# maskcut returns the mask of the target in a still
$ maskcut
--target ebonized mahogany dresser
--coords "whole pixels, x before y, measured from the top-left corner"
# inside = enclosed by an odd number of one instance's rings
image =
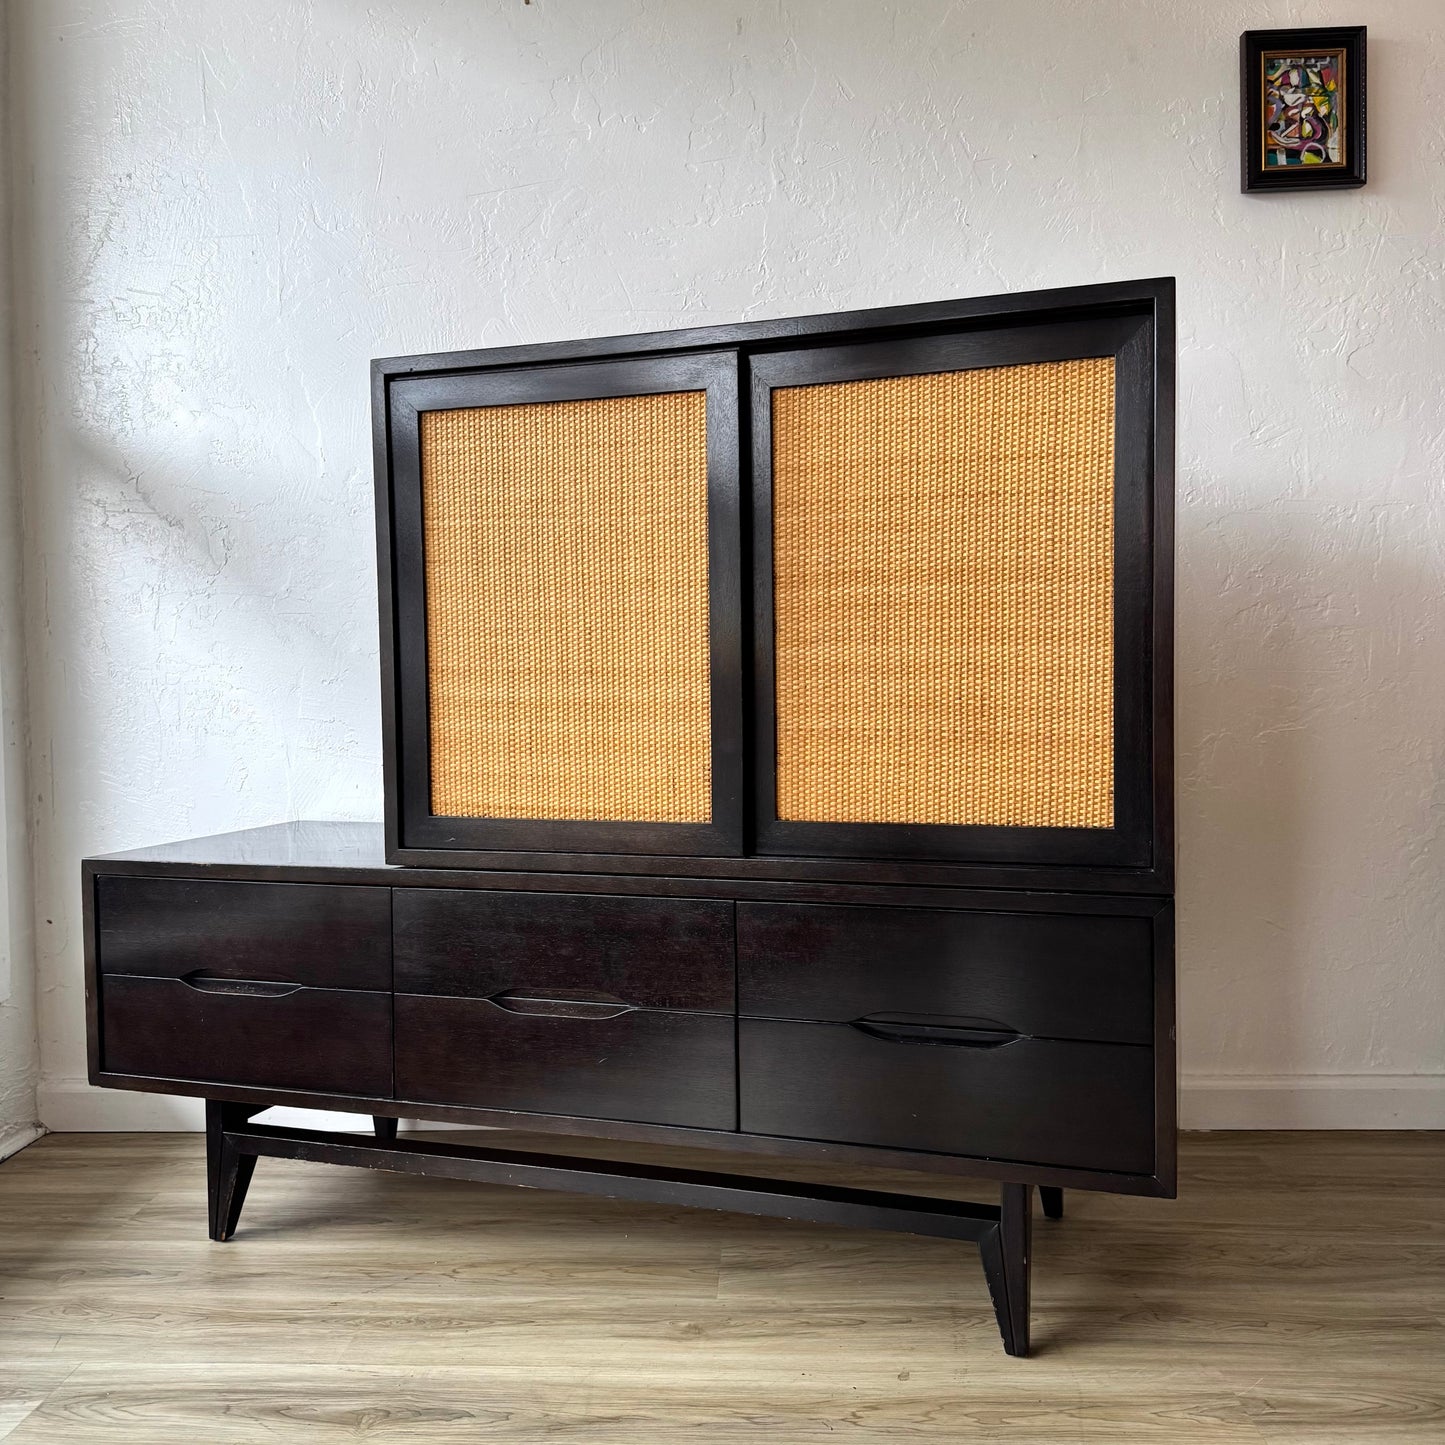
[[[280,1156],[918,1232],[977,1242],[1007,1351],[1026,1355],[1032,1189],[1058,1218],[1065,1188],[1173,1196],[1175,1175],[1172,752],[1173,282],[1150,281],[624,338],[392,360],[373,364],[386,778],[386,825],[296,823],[85,861],[84,878],[92,1082],[206,1098],[212,1238],[231,1237],[257,1157]],[[397,1137],[397,1118],[489,1124],[568,1135],[718,1146],[758,1156],[758,1171],[737,1175]],[[997,1206],[771,1179],[768,1157],[872,1164],[999,1180]],[[277,1103],[372,1115],[367,1135],[267,1127],[253,1117]]]

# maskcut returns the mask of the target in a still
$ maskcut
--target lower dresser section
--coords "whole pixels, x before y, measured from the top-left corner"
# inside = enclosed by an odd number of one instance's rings
[[[199,985],[174,978],[107,975],[102,990],[102,1055],[105,1069],[115,1073],[273,1088],[390,1097],[392,1090],[391,1049],[392,998],[389,993],[313,988],[293,985],[212,980]]]
[[[1127,1173],[1149,1173],[1154,1169],[1153,1051],[1148,1047],[1019,1037],[1000,1046],[974,1047],[879,1038],[849,1024],[744,1019],[739,1022],[740,1126],[742,1132]]]
[[[397,1100],[728,1130],[737,1128],[735,1036],[733,1016],[556,1002],[547,1013],[522,1013],[486,999],[397,994],[395,1001],[395,1079]]]
[[[447,887],[395,889],[322,883],[99,877],[92,910],[92,1079],[158,1090],[205,1093],[208,1086],[333,1096],[339,1107],[371,1101],[571,1119],[587,1135],[589,1119],[751,1135],[776,1140],[783,1155],[792,1140],[1172,1181],[1172,1114],[1155,1063],[1172,1079],[1170,1011],[1172,918],[1155,913],[1087,913],[1064,897],[1031,909],[561,894]]]

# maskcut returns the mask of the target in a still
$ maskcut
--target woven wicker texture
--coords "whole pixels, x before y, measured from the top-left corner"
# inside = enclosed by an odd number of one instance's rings
[[[1113,360],[1102,358],[780,389],[773,392],[778,815],[789,820],[1108,828],[1113,823]]]
[[[706,823],[711,814],[707,532],[706,393],[700,392],[424,412],[421,425],[433,813],[443,816]]]

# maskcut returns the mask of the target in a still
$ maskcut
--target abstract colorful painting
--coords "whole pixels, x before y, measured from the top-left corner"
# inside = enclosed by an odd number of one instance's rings
[[[1366,29],[1362,25],[1246,31],[1241,37],[1241,187],[1245,192],[1296,191],[1357,187],[1365,184]]]
[[[1264,164],[1269,167],[1343,165],[1344,157],[1342,102],[1345,55],[1341,50],[1313,55],[1264,55],[1263,60]]]

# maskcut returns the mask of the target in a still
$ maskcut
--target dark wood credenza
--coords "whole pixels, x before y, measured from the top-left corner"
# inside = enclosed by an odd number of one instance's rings
[[[1057,1218],[1065,1188],[1173,1196],[1175,1116],[1169,613],[1172,283],[1159,281],[612,341],[378,363],[375,371],[387,789],[387,824],[293,823],[87,860],[83,863],[91,1082],[206,1099],[212,1239],[231,1237],[257,1157],[280,1156],[918,1232],[977,1242],[1007,1351],[1026,1355],[1032,1189]],[[860,819],[809,818],[807,763],[797,764],[781,677],[793,622],[773,612],[774,539],[799,530],[773,491],[768,390],[988,367],[1047,366],[1072,357],[1111,357],[1108,746],[1113,760],[1104,826],[953,825]],[[711,761],[700,821],[567,821],[565,800],[537,819],[435,813],[438,797],[467,798],[476,770],[440,782],[455,737],[428,715],[457,683],[427,660],[457,655],[430,564],[448,545],[430,531],[447,493],[430,491],[419,416],[434,408],[525,426],[525,408],[686,393],[707,394],[707,614]],[[757,1155],[760,1170],[744,1176],[397,1137],[401,1117],[727,1149]],[[876,1165],[999,1180],[998,1206],[769,1179],[768,1157]],[[252,1121],[273,1104],[363,1113],[376,1122],[367,1136],[270,1127]],[[536,662],[462,657],[472,670],[509,667],[496,709],[521,709]],[[1069,560],[1042,559],[1038,577],[1074,586]],[[628,606],[646,607],[651,581],[627,593]],[[533,793],[543,797],[559,769],[552,759]],[[547,412],[547,438],[573,413]],[[1010,645],[1029,665],[1030,634]]]
[[[208,1099],[214,1239],[233,1232],[255,1155],[310,1158],[981,1239],[1006,1348],[1027,1350],[1028,1201],[1033,1185],[1171,1196],[1174,1186],[1172,904],[1144,897],[1022,894],[887,885],[509,874],[388,867],[378,826],[301,822],[124,854],[85,863],[92,1083]],[[597,1161],[444,1149],[382,1127],[374,1141],[247,1125],[251,1114],[277,1104],[621,1139],[692,1143],[787,1158],[845,1161],[1003,1180],[1004,1209],[941,1207],[937,1202],[653,1170],[599,1171]]]

